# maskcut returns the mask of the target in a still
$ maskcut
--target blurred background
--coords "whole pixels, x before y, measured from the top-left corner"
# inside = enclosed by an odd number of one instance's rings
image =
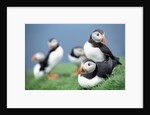
[[[125,56],[125,24],[25,24],[25,66],[26,70],[32,70],[35,64],[31,60],[32,55],[39,51],[44,53],[45,55],[48,53],[48,49],[47,42],[49,39],[53,37],[57,39],[59,43],[62,47],[64,50],[64,55],[62,61],[62,63],[69,63],[68,56],[68,55],[71,51],[72,47],[77,46],[83,46],[85,43],[89,38],[91,33],[96,29],[102,29],[105,33],[106,38],[107,42],[107,45],[115,56],[121,57]]]

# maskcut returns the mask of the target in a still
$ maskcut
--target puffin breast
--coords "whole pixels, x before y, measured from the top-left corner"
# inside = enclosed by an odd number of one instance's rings
[[[55,51],[51,52],[50,56],[49,54],[49,59],[48,60],[49,66],[54,66],[58,64],[61,60],[63,56],[63,50],[61,46],[59,46]]]
[[[91,59],[96,62],[103,62],[105,60],[105,56],[101,50],[99,49],[101,48],[93,47],[92,46],[89,42],[86,42],[84,46],[85,56],[86,54],[87,58]]]
[[[83,76],[82,77],[79,73],[78,77],[78,81],[79,85],[85,88],[89,88],[95,86],[100,83],[100,82],[104,79],[96,75],[94,78],[90,79],[88,79]]]

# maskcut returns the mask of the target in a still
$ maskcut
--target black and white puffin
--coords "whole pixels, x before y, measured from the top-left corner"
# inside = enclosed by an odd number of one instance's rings
[[[34,66],[33,71],[33,73],[35,78],[39,78],[43,76],[45,74],[45,70],[42,70],[41,68],[41,64],[45,58],[45,56],[42,52],[38,52],[32,56],[32,61],[34,61],[39,62]]]
[[[86,59],[85,54],[83,48],[84,47],[78,46],[74,47],[73,47],[70,54],[68,56],[69,61],[73,64],[77,66],[78,70],[77,68],[77,72],[76,70],[72,75],[74,75],[78,74],[78,71],[82,61],[85,59]]]
[[[95,86],[100,83],[111,74],[115,66],[117,66],[117,62],[118,63],[116,60],[112,60],[110,57],[107,61],[103,62],[94,62],[93,60],[89,59],[85,59],[82,63],[80,68],[81,74],[78,75],[78,81],[79,85],[85,88],[90,88],[94,86]]]
[[[103,43],[102,43],[105,37],[105,35],[103,31],[99,29],[96,29],[90,36],[89,40],[84,44],[84,51],[87,58],[91,59],[96,62],[102,62],[106,60],[108,60],[109,57],[114,60],[118,60],[120,58],[114,56],[108,47]],[[119,61],[118,62],[118,64],[121,64]]]
[[[59,45],[58,41],[54,38],[51,38],[48,42],[49,51],[47,55],[45,56],[43,55],[43,57],[42,56],[41,53],[39,57],[41,57],[42,57],[41,61],[40,59],[40,61],[38,61],[38,56],[39,54],[39,53],[36,54],[32,56],[32,60],[35,61],[37,61],[40,63],[37,63],[39,64],[35,66],[33,72],[34,70],[34,74],[36,78],[43,76],[44,75],[39,73],[43,72],[41,73],[46,73],[48,74],[48,78],[50,79],[54,79],[59,76],[56,74],[50,74],[51,70],[62,60],[63,54],[63,48]]]

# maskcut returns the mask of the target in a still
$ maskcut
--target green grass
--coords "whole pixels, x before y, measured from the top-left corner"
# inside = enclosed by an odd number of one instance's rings
[[[56,73],[60,75],[59,76],[58,78],[53,80],[49,80],[47,76],[46,75],[41,78],[37,79],[35,79],[32,72],[27,72],[26,74],[25,89],[28,90],[85,90],[85,89],[80,86],[79,86],[77,78],[77,76],[75,76],[71,77],[72,72],[76,70],[78,68],[75,65],[71,64],[59,64],[52,72],[52,73]],[[86,90],[124,90],[125,88],[125,59],[123,56],[120,60],[122,64],[123,65],[118,65],[117,67],[114,71],[112,75],[107,79],[98,85],[92,88]]]

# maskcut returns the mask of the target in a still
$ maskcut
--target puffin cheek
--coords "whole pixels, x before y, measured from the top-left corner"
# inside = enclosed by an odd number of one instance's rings
[[[85,70],[82,66],[80,69],[80,73],[85,73]]]

